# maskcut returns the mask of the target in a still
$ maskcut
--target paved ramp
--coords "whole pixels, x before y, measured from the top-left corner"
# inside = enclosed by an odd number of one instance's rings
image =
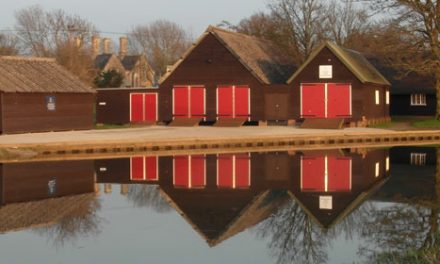
[[[201,118],[175,118],[169,125],[169,126],[174,127],[191,127],[198,126],[199,124],[202,120]]]
[[[216,120],[218,121],[212,126],[219,127],[239,127],[243,125],[247,120],[246,118],[223,118],[223,119]]]
[[[315,129],[342,129],[344,124],[344,119],[338,118],[329,118],[325,119],[317,118],[313,118],[311,119],[305,119],[303,123],[301,124],[300,128]]]

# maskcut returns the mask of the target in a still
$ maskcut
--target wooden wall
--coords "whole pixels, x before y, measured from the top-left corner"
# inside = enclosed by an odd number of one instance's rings
[[[436,98],[434,94],[430,94],[426,95],[426,100],[427,106],[411,106],[411,95],[407,94],[391,95],[391,106],[390,110],[392,116],[397,115],[404,115],[427,116],[434,116],[436,112]]]
[[[130,123],[130,93],[157,93],[159,89],[143,88],[140,89],[136,88],[128,88],[114,89],[110,88],[108,89],[97,89],[96,110],[96,123],[101,124],[126,124]],[[105,105],[99,105],[100,102],[105,102]]]
[[[389,105],[385,105],[385,91],[391,89],[387,86],[384,86],[372,84],[362,84],[353,74],[328,48],[324,48],[302,71],[292,82],[290,86],[290,94],[291,110],[289,113],[289,119],[296,119],[300,118],[300,83],[350,83],[352,86],[352,119],[346,121],[360,121],[364,115],[367,119],[387,117],[389,116]],[[333,79],[319,79],[319,65],[333,65]],[[375,91],[376,89],[380,91],[380,105],[375,105]]]
[[[174,71],[160,86],[159,93],[159,119],[163,121],[172,121],[172,89],[174,85],[204,85],[206,89],[206,103],[207,121],[216,121],[216,89],[218,85],[248,85],[251,90],[251,121],[265,120],[264,103],[264,91],[265,85],[261,84],[228,50],[212,35],[208,35]]]
[[[3,124],[2,133],[19,133],[68,130],[72,130],[93,129],[93,124],[94,94],[66,93],[57,93],[53,94],[43,93],[1,93],[2,100],[2,120]],[[46,103],[46,96],[55,96],[56,100],[56,107],[55,111],[48,111]]]
[[[79,194],[94,192],[94,161],[56,161],[54,162],[9,163],[7,164],[2,164],[2,187],[3,204],[28,201]],[[55,193],[49,193],[48,182],[55,179]]]

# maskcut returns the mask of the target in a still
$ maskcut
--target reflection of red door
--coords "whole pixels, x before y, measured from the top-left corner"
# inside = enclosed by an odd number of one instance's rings
[[[205,88],[201,86],[175,86],[173,89],[173,114],[174,118],[182,118],[201,117],[205,117],[206,113],[205,108]]]
[[[320,192],[342,192],[351,190],[351,157],[336,157],[327,156],[323,157],[301,157],[301,191]]]
[[[194,155],[190,156],[175,156],[173,160],[173,178],[174,186],[180,188],[190,188],[188,189],[197,188],[204,188],[206,185],[206,160],[205,156],[201,155]]]
[[[157,121],[157,93],[130,93],[130,122],[135,123],[149,121],[153,122]]]
[[[325,84],[318,83],[316,84],[301,84],[301,116],[305,118],[325,118]]]
[[[217,116],[220,118],[235,118],[240,117],[249,118],[250,114],[250,90],[248,86],[219,86],[217,89]]]
[[[220,188],[249,188],[251,184],[250,179],[250,156],[247,154],[234,154],[236,155],[228,154],[219,154],[217,157],[217,186]]]
[[[328,100],[327,107],[327,117],[331,118],[346,117],[351,117],[351,88],[349,84],[327,84],[327,102]]]
[[[158,179],[158,158],[155,156],[148,156],[146,157],[134,157],[130,158],[130,180],[135,181],[157,181]]]

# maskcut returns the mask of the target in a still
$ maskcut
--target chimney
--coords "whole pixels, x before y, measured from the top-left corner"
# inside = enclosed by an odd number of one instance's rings
[[[92,51],[93,57],[95,57],[100,54],[100,37],[96,35],[93,35],[92,38]]]
[[[104,54],[108,54],[111,53],[110,50],[110,45],[111,41],[110,38],[104,38],[103,41],[103,52]]]
[[[120,48],[119,52],[119,56],[121,59],[125,57],[127,54],[128,38],[124,36],[125,37],[120,37],[119,42],[120,40],[119,50]]]
[[[75,37],[75,47],[79,49],[82,47],[82,38],[80,36],[76,36],[78,37]]]

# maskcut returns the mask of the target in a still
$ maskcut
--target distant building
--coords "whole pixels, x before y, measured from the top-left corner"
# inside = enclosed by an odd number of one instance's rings
[[[42,58],[10,57],[0,57],[0,132],[4,134],[9,133],[24,133],[33,132],[89,129],[93,128],[93,113],[95,97],[95,91],[65,69],[56,63],[54,59]]]
[[[119,45],[119,55],[112,52],[110,45],[112,41],[108,38],[104,38],[102,45],[102,54],[101,51],[100,37],[94,36],[92,40],[93,55],[95,62],[95,67],[99,72],[103,72],[111,70],[114,70],[122,74],[124,78],[123,87],[152,87],[154,84],[154,73],[145,56],[141,54],[133,55],[128,55],[127,45],[129,40],[125,37],[121,37]]]

